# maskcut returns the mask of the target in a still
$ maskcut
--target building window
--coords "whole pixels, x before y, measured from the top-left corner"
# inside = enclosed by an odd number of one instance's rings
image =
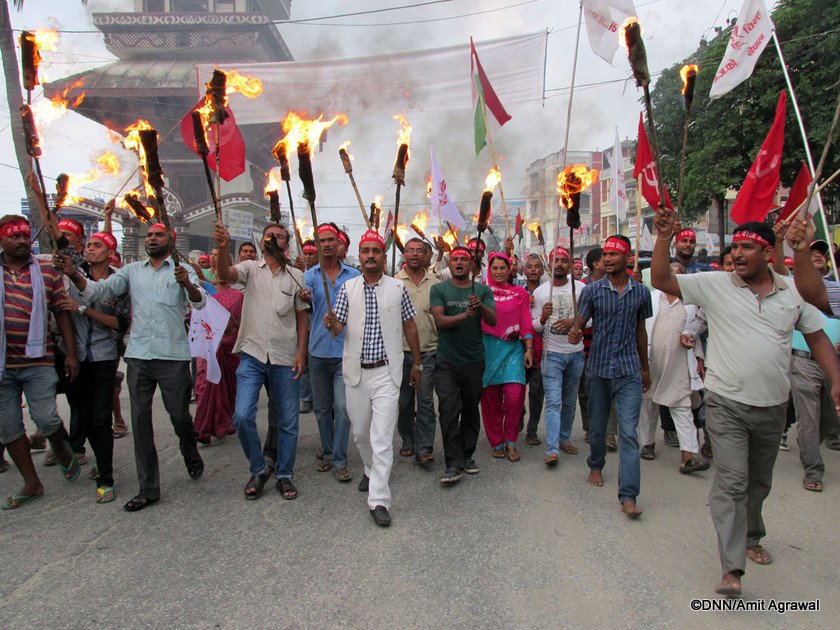
[[[171,12],[176,13],[199,13],[208,12],[208,0],[171,0]]]
[[[144,0],[144,11],[147,12],[157,13],[161,13],[165,11],[165,0]]]

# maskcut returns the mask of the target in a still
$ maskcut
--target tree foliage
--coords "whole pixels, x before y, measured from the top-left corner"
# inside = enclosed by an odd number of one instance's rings
[[[685,63],[697,63],[700,67],[691,115],[684,187],[684,212],[688,219],[704,212],[713,200],[722,201],[727,189],[740,187],[772,123],[780,91],[787,88],[773,41],[767,45],[749,79],[716,101],[708,98],[712,79],[723,56],[731,31],[731,25],[712,41],[700,46],[690,57],[662,72],[651,92],[664,181],[676,199],[685,113],[679,70]],[[840,73],[840,4],[821,0],[781,0],[772,15],[803,118],[813,158],[817,162],[827,138],[838,96]],[[792,102],[789,98],[785,131],[785,146],[781,174],[782,185],[792,184],[806,155]],[[825,176],[840,167],[840,152],[835,144],[830,151],[824,170]],[[838,187],[832,185],[826,188],[824,199],[837,193]]]

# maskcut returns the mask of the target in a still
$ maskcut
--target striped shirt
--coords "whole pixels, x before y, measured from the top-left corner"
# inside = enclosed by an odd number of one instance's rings
[[[28,261],[18,273],[13,272],[7,265],[4,257],[0,255],[3,271],[5,299],[4,306],[4,320],[6,335],[6,368],[10,369],[40,366],[52,366],[54,362],[53,346],[49,335],[47,335],[46,350],[44,357],[30,358],[25,356],[27,339],[32,311],[32,284]],[[38,260],[43,278],[46,297],[48,307],[56,307],[58,300],[65,294],[62,274],[55,269],[49,261]]]
[[[636,324],[652,316],[652,304],[649,290],[645,285],[628,278],[628,283],[620,296],[611,283],[608,275],[587,285],[582,291],[578,302],[579,316],[585,321],[591,318],[593,323],[593,340],[586,368],[587,372],[599,377],[612,379],[630,375],[639,372],[641,367],[636,340]]]

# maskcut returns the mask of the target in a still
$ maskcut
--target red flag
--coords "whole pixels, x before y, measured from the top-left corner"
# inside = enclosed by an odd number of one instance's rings
[[[640,112],[638,132],[637,154],[634,169],[634,178],[638,180],[639,175],[642,174],[642,195],[652,208],[657,208],[660,203],[658,185],[659,181],[656,166],[646,132],[641,113]],[[673,210],[673,205],[668,192],[665,188],[665,206]]]
[[[782,157],[787,94],[782,89],[777,105],[774,121],[740,189],[730,212],[732,219],[738,224],[756,221],[763,221],[771,207],[780,181],[780,169]]]
[[[219,128],[220,164],[220,176],[226,181],[231,181],[245,172],[245,155],[246,151],[244,139],[236,123],[233,113],[230,108],[225,107],[229,117]],[[191,111],[204,103],[203,98],[180,120],[180,128],[183,141],[186,146],[197,154],[193,132],[191,116]],[[209,166],[215,172],[216,168],[215,157],[216,143],[215,124],[207,134],[207,141],[210,152],[208,159]]]
[[[778,217],[777,222],[785,219],[793,213],[805,200],[808,194],[808,188],[812,180],[807,164],[803,159],[800,171],[793,185],[790,190],[788,198],[782,211]]]
[[[515,234],[519,236],[520,240],[523,238],[523,230],[522,230],[524,222],[521,213],[521,208],[518,208],[517,211],[515,226]]]

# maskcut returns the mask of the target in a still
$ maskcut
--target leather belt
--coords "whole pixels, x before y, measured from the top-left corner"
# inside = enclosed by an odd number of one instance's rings
[[[388,358],[371,363],[360,363],[362,369],[372,369],[388,365],[389,363]]]
[[[811,353],[806,351],[802,351],[797,349],[792,349],[791,351],[791,355],[806,359],[811,359],[812,357]]]

